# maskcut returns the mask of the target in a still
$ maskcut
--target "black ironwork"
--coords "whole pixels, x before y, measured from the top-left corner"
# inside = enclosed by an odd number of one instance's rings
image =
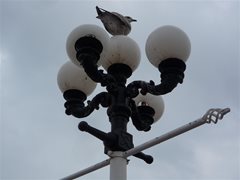
[[[65,106],[67,115],[72,115],[78,118],[82,118],[91,114],[95,109],[99,109],[99,104],[103,107],[107,107],[107,113],[111,126],[111,131],[108,133],[103,132],[89,125],[83,121],[79,123],[79,129],[82,131],[86,131],[104,142],[105,150],[105,154],[109,151],[125,151],[134,147],[132,135],[127,132],[127,125],[131,117],[134,126],[140,131],[149,131],[154,121],[153,118],[155,112],[153,108],[145,105],[137,106],[133,99],[135,97],[140,93],[144,94],[149,93],[155,95],[162,95],[171,92],[176,87],[178,83],[182,83],[186,66],[182,60],[174,58],[170,58],[165,60],[160,63],[158,68],[161,73],[161,83],[157,86],[152,80],[148,83],[144,81],[135,81],[127,85],[126,86],[127,79],[131,76],[132,72],[131,68],[124,64],[119,63],[111,65],[105,74],[103,70],[99,70],[97,64],[103,49],[101,42],[94,37],[90,36],[86,36],[78,40],[75,45],[76,52],[76,57],[83,67],[88,76],[94,81],[99,83],[104,87],[106,87],[107,92],[102,92],[96,95],[91,101],[87,101],[87,105],[83,104],[86,100],[86,95],[82,92],[78,90],[69,90],[64,93],[64,97],[66,100]],[[142,159],[149,164],[153,162],[153,158],[141,152],[140,153],[133,155]]]

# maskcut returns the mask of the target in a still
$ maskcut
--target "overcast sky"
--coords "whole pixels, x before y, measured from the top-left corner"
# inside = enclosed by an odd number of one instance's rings
[[[138,79],[148,81],[153,79],[156,83],[160,81],[158,70],[149,63],[145,55],[145,43],[148,36],[155,28],[165,25],[172,25],[177,26],[186,32],[191,40],[192,50],[188,60],[184,83],[180,85],[171,93],[164,96],[165,110],[163,117],[152,128],[150,132],[138,132],[130,122],[128,130],[134,137],[134,144],[137,145],[196,119],[200,117],[210,108],[221,108],[230,107],[231,111],[222,121],[215,125],[211,124],[202,126],[187,133],[145,151],[154,157],[154,163],[149,165],[141,160],[131,157],[128,167],[128,180],[147,179],[151,180],[168,179],[183,180],[188,179],[211,180],[235,180],[240,179],[240,117],[239,113],[240,71],[239,21],[240,22],[239,1],[224,1],[128,1],[55,1],[45,0],[41,1],[1,0],[0,5],[1,30],[0,65],[1,84],[0,88],[1,150],[1,168],[0,176],[2,180],[13,179],[58,179],[85,168],[108,158],[103,152],[104,148],[101,142],[87,133],[80,132],[77,127],[81,120],[64,114],[64,100],[56,82],[58,70],[68,59],[65,48],[67,35],[77,26],[83,24],[95,24],[103,27],[100,21],[96,17],[95,5],[111,11],[116,11],[137,19],[129,36],[137,42],[141,49],[141,64],[128,82]],[[108,132],[110,127],[105,109],[101,108],[85,119],[89,124],[102,130]],[[86,180],[99,179],[109,179],[109,166],[81,178]],[[105,89],[98,86],[89,99]]]

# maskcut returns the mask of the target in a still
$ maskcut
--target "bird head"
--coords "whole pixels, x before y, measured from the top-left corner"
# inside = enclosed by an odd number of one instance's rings
[[[135,22],[138,21],[134,19],[129,16],[125,16],[126,19],[130,22]]]

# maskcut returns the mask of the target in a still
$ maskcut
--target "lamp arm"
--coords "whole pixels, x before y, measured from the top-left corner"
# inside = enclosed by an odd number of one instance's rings
[[[66,114],[68,115],[72,115],[78,118],[82,118],[86,117],[92,113],[95,109],[99,109],[99,105],[103,106],[101,107],[106,107],[110,106],[111,102],[111,95],[106,92],[102,92],[98,94],[90,101],[87,101],[87,106],[84,105],[84,103],[80,102],[71,101],[67,101],[65,104],[66,110]],[[83,105],[79,105],[80,104],[81,104]]]
[[[144,95],[148,93],[155,95],[162,95],[166,94],[170,92],[176,87],[179,82],[178,79],[177,80],[175,76],[168,76],[168,77],[161,81],[161,83],[157,85],[152,81],[151,81],[148,83],[144,81],[134,81],[127,86],[128,91],[130,95],[130,97],[134,98],[135,97],[139,94],[139,89],[141,89],[140,93],[141,92]]]
[[[155,84],[152,80],[148,83],[144,81],[134,81],[127,86],[128,91],[131,98],[136,97],[139,93],[139,89],[141,89],[141,92],[144,96],[147,92],[148,93],[155,95],[162,95],[166,94],[170,92],[176,87],[178,83],[182,84],[184,77],[184,72],[186,68],[186,67],[185,63],[181,60],[174,58],[169,58],[160,63],[158,68],[161,74],[161,83],[157,85],[155,85]]]
[[[89,53],[83,53],[77,56],[80,61],[82,66],[83,66],[84,70],[89,77],[94,81],[98,83],[101,83],[101,86],[106,86],[111,83],[116,81],[114,77],[113,76],[109,74],[106,74],[102,71],[104,70],[99,70],[97,65],[96,63],[97,61],[96,56]]]
[[[97,39],[91,36],[85,36],[83,37],[82,37],[75,42],[76,58],[83,67],[86,73],[92,80],[96,82],[101,83],[102,86],[106,86],[111,82],[115,81],[115,80],[111,75],[105,74],[104,75],[103,70],[98,70],[97,62],[99,61],[103,48],[102,43]]]

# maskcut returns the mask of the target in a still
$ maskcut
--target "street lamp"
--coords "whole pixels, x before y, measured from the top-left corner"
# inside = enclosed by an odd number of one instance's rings
[[[99,105],[107,109],[107,113],[111,126],[111,131],[106,133],[89,125],[84,121],[80,122],[78,127],[80,131],[85,131],[103,141],[105,149],[105,153],[111,158],[64,178],[64,180],[74,179],[88,173],[110,164],[110,180],[126,180],[126,175],[127,157],[132,155],[141,159],[149,164],[153,162],[153,157],[140,152],[146,149],[170,139],[204,124],[212,122],[216,124],[226,114],[231,111],[229,108],[221,109],[209,109],[203,117],[164,134],[138,146],[134,147],[131,133],[127,133],[127,125],[130,119],[138,131],[149,131],[154,123],[161,118],[164,110],[164,103],[161,96],[172,91],[178,84],[183,82],[186,65],[185,63],[190,54],[191,48],[190,41],[185,32],[178,28],[173,26],[163,26],[156,29],[151,33],[147,39],[145,47],[146,54],[151,64],[159,70],[161,79],[161,83],[156,85],[153,81],[148,82],[142,81],[134,81],[127,84],[127,80],[138,66],[140,62],[140,49],[135,41],[127,36],[121,35],[117,35],[110,38],[105,30],[95,25],[87,24],[75,28],[70,34],[67,39],[66,47],[67,53],[71,61],[66,62],[59,71],[57,79],[59,87],[66,101],[64,105],[66,109],[65,114],[79,118],[83,118],[91,114],[95,109],[99,110]],[[100,92],[91,100],[89,100],[85,103],[87,96],[93,92],[98,82],[107,91]],[[100,70],[101,65],[104,69]]]
[[[127,80],[138,66],[140,62],[140,49],[135,41],[127,36],[121,35],[117,35],[110,38],[105,30],[95,25],[86,24],[88,25],[82,25],[74,29],[67,38],[67,53],[71,61],[64,64],[61,68],[58,74],[58,84],[66,101],[65,106],[67,115],[72,115],[78,118],[82,118],[91,114],[95,109],[99,109],[99,105],[107,109],[107,113],[111,126],[111,131],[106,133],[89,125],[84,121],[79,123],[79,129],[89,133],[103,141],[105,149],[105,153],[111,157],[110,165],[111,179],[125,179],[127,159],[118,155],[134,147],[131,133],[127,133],[127,123],[131,120],[138,131],[149,131],[153,123],[157,121],[162,115],[164,108],[164,104],[161,96],[170,92],[176,87],[178,83],[182,83],[184,78],[184,72],[186,67],[185,62],[189,57],[191,48],[190,41],[186,34],[179,28],[172,26],[165,26],[158,28],[151,33],[147,39],[145,48],[147,57],[152,65],[157,68],[161,74],[161,83],[156,85],[153,81],[148,82],[142,81],[134,81],[128,84]],[[106,88],[106,91],[101,92],[95,96],[92,100],[85,102],[87,98],[94,90],[97,83]],[[148,164],[153,162],[152,156],[139,152],[132,155],[144,160]],[[98,69],[101,65],[104,69]]]

